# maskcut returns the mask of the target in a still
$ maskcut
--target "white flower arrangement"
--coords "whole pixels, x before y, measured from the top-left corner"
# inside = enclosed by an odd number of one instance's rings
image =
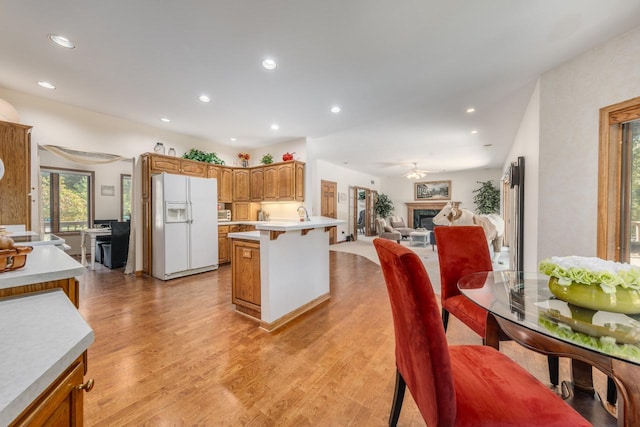
[[[557,278],[560,285],[569,286],[572,282],[589,285],[599,285],[604,292],[610,294],[616,293],[617,286],[628,289],[640,290],[640,267],[634,266],[629,264],[606,260],[595,257],[583,257],[577,256],[557,257],[553,256],[540,262],[538,268],[541,273]]]

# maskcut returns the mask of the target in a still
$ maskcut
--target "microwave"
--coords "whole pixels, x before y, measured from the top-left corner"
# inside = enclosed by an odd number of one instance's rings
[[[224,209],[222,210],[218,210],[218,221],[220,222],[231,221],[231,210]]]

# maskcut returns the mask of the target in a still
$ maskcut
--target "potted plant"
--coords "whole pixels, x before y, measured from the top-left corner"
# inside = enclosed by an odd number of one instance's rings
[[[387,195],[383,194],[379,194],[375,203],[374,206],[375,211],[378,217],[383,218],[383,219],[388,217],[394,212],[394,208],[393,203]]]
[[[482,186],[472,192],[475,193],[473,200],[476,205],[476,213],[481,214],[486,214],[499,213],[500,205],[500,190],[494,186],[492,181],[490,180],[485,182],[477,181]]]
[[[187,152],[182,156],[183,158],[193,160],[220,165],[224,165],[226,163],[218,157],[215,152],[209,153],[193,148],[188,152]]]
[[[273,163],[273,156],[269,153],[263,155],[260,161],[261,164],[265,164],[264,165]]]

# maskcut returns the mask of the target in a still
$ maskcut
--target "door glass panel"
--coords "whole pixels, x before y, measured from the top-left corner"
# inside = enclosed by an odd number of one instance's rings
[[[626,243],[621,246],[621,261],[630,263],[636,265],[640,265],[640,119],[622,124],[623,149],[622,168],[622,176],[623,180],[622,187],[626,190],[621,192],[621,224],[627,224],[621,228],[621,237],[620,241]]]

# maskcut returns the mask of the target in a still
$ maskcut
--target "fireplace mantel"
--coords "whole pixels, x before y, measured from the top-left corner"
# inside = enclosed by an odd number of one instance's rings
[[[415,228],[413,222],[414,214],[414,210],[441,210],[446,205],[447,201],[439,201],[437,202],[420,202],[406,203],[408,211],[407,214],[408,227]]]

